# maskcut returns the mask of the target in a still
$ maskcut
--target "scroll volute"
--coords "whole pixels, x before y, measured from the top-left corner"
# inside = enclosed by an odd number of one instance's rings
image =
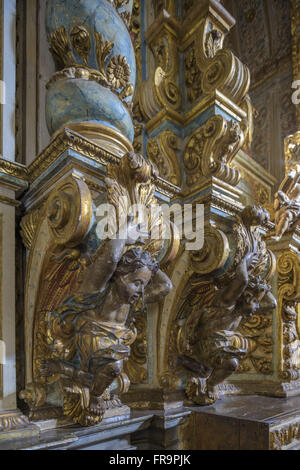
[[[77,177],[71,176],[58,185],[48,199],[46,210],[46,214],[51,236],[55,244],[62,245],[75,246],[83,240],[87,234],[91,225],[92,215],[92,197],[89,189],[85,182]]]

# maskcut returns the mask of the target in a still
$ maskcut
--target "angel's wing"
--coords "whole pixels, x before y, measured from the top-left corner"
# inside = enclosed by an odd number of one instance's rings
[[[182,297],[182,301],[177,314],[176,321],[181,327],[178,336],[178,350],[180,354],[185,354],[190,351],[193,343],[196,330],[200,320],[203,309],[208,307],[211,305],[216,293],[216,290],[213,281],[205,281],[195,276],[189,281]]]
[[[53,354],[49,345],[48,331],[49,321],[49,314],[58,308],[66,298],[73,294],[78,290],[86,265],[86,261],[81,256],[81,252],[77,249],[60,251],[56,249],[56,253],[48,253],[45,260],[42,280],[39,292],[40,296],[37,304],[35,321],[34,342],[33,353],[34,351],[33,366],[34,377],[39,377],[40,361],[52,357]]]

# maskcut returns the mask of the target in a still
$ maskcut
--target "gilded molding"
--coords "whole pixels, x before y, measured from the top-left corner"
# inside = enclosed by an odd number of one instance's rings
[[[282,450],[300,439],[300,419],[297,419],[296,422],[289,424],[282,425],[280,428],[272,429],[270,435],[270,450]]]
[[[168,339],[165,345],[165,371],[162,376],[168,372],[182,379],[187,375],[188,381],[186,388],[187,396],[197,404],[212,404],[218,397],[218,385],[241,365],[239,373],[244,367],[242,359],[250,360],[255,371],[268,375],[272,366],[270,359],[272,351],[272,341],[267,330],[270,326],[270,313],[276,306],[275,298],[271,293],[270,282],[274,274],[276,265],[274,256],[263,241],[260,227],[268,223],[269,215],[262,207],[249,206],[241,214],[233,228],[234,238],[230,237],[230,243],[224,233],[213,227],[206,227],[206,243],[199,253],[191,253],[189,267],[184,278],[180,282],[179,292],[172,308],[171,316],[169,320]],[[220,365],[229,360],[227,373]],[[170,378],[167,386],[172,387],[175,382]],[[222,348],[226,343],[225,349],[223,356]],[[214,374],[211,369],[219,371]],[[216,263],[211,264],[210,258]],[[212,254],[217,255],[215,260]]]
[[[44,236],[42,243],[46,250],[39,266],[34,269],[40,273],[38,298],[29,300],[36,309],[32,323],[33,333],[33,356],[30,360],[33,375],[20,395],[30,406],[33,418],[38,420],[49,407],[48,398],[49,386],[55,387],[63,400],[61,412],[69,419],[84,426],[98,424],[109,410],[116,408],[121,414],[122,405],[117,393],[126,393],[130,383],[122,364],[128,359],[131,345],[133,353],[128,362],[128,368],[134,380],[140,381],[145,378],[146,371],[143,365],[146,360],[146,317],[137,315],[144,309],[143,302],[139,313],[139,301],[143,290],[138,282],[126,284],[126,271],[132,277],[138,272],[145,288],[144,303],[155,302],[168,293],[171,287],[170,282],[155,261],[163,246],[163,240],[151,240],[144,234],[145,243],[142,250],[138,247],[140,234],[130,236],[132,222],[128,222],[128,236],[104,240],[97,238],[94,233],[95,227],[92,223],[92,198],[86,183],[74,175],[60,182],[47,197],[45,208],[39,221],[40,237]],[[107,192],[107,201],[114,206],[119,216],[127,218],[127,209],[133,204],[145,204],[147,208],[158,203],[155,194],[158,169],[145,157],[130,152],[119,161],[108,165],[106,182]],[[34,215],[23,222],[26,227],[26,241],[32,253],[41,249],[36,234]],[[122,322],[111,304],[120,289],[124,290],[117,311],[126,316]],[[132,257],[134,262],[144,261],[144,268],[132,271],[128,267]],[[148,219],[147,232],[155,225],[164,225],[159,215],[156,220]],[[119,381],[118,392],[108,389],[117,377]],[[105,307],[112,310],[108,320]],[[51,410],[56,413],[60,402]],[[107,362],[107,353],[112,360]],[[108,274],[101,275],[107,268]],[[119,205],[121,194],[123,204]],[[149,282],[149,295],[146,288]],[[79,365],[76,353],[80,358]],[[134,289],[135,297],[130,289]]]
[[[28,181],[28,171],[26,167],[26,166],[0,158],[0,173],[26,181]]]
[[[30,424],[28,418],[18,411],[14,412],[9,412],[1,413],[0,411],[0,432],[10,431],[15,429],[27,427]]]

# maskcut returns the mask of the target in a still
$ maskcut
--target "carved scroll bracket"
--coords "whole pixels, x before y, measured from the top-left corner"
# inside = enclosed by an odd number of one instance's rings
[[[188,142],[185,151],[184,158],[184,162],[187,178],[186,182],[189,187],[193,187],[198,184],[202,177],[208,177],[213,176],[233,185],[235,185],[239,182],[240,176],[238,169],[232,168],[230,164],[237,152],[242,146],[244,142],[244,133],[238,123],[234,121],[228,121],[221,116],[214,116],[207,121],[200,129],[195,132]]]

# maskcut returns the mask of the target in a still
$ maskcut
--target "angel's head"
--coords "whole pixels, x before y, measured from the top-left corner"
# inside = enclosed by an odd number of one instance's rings
[[[138,301],[143,294],[145,289],[150,282],[152,277],[159,269],[159,265],[157,261],[153,260],[149,252],[138,248],[133,248],[124,254],[120,261],[113,277],[113,281],[117,290],[119,297],[126,303],[133,304]]]
[[[259,309],[261,308],[261,304],[266,294],[270,292],[271,288],[267,282],[259,276],[249,275],[249,282],[247,287],[240,298],[237,304],[237,308],[241,312],[243,316],[247,316],[250,317],[256,314]]]

